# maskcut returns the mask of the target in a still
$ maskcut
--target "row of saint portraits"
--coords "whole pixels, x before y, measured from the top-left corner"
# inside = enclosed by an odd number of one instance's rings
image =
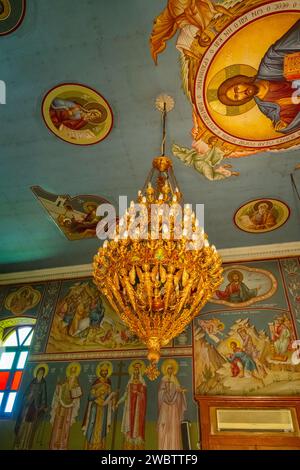
[[[16,412],[14,449],[31,449],[48,448],[52,450],[77,449],[95,450],[104,449],[178,449],[189,448],[191,444],[196,448],[197,444],[197,410],[192,398],[191,382],[192,370],[190,358],[170,358],[161,360],[160,365],[161,374],[158,380],[151,382],[145,377],[145,362],[141,359],[119,361],[105,360],[100,361],[61,363],[57,362],[28,364],[26,379],[19,394],[19,405]]]

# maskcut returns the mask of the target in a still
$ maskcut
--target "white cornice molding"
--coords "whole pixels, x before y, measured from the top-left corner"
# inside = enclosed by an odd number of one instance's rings
[[[259,260],[275,258],[282,258],[296,256],[300,256],[300,241],[279,244],[261,245],[245,247],[223,249],[217,250],[225,263],[232,262]],[[0,285],[43,281],[47,280],[64,279],[91,276],[92,270],[92,264],[86,264],[84,265],[79,265],[55,268],[28,271],[4,274],[0,274]]]

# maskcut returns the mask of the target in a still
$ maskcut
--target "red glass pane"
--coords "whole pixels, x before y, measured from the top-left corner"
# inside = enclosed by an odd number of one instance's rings
[[[6,385],[9,377],[10,372],[8,371],[1,371],[0,374],[0,390],[4,390],[6,389]]]
[[[18,390],[22,376],[22,372],[20,371],[16,371],[14,374],[13,380],[11,386],[11,390]]]

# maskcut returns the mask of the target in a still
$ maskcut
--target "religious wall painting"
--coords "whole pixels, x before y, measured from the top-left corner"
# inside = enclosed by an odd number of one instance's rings
[[[42,107],[42,112],[43,118],[49,130],[61,139],[69,143],[80,145],[89,145],[98,143],[107,137],[111,130],[113,125],[113,116],[111,108],[105,98],[96,91],[84,85],[72,83],[58,85],[58,86],[48,91],[43,100]]]
[[[250,310],[233,313],[229,311],[220,312],[217,317],[213,314],[205,315],[194,320],[194,355],[195,377],[195,394],[200,395],[250,395],[254,396],[277,395],[298,395],[300,391],[300,366],[293,363],[292,356],[295,350],[295,342],[296,336],[290,312],[266,310]]]
[[[34,194],[57,226],[68,240],[78,240],[96,237],[97,224],[102,219],[96,213],[98,207],[102,204],[110,204],[108,200],[100,196],[92,195],[79,195],[71,197],[67,194],[58,195],[46,191],[39,186],[32,186],[31,189]],[[113,220],[109,225],[111,231],[113,226]]]
[[[23,315],[36,316],[41,302],[43,291],[43,285],[23,285],[21,286],[14,286],[8,289],[6,296],[4,300],[3,307],[1,314],[3,316],[7,315],[21,316]]]
[[[256,199],[248,202],[239,207],[235,213],[233,219],[237,227],[242,230],[249,233],[263,233],[275,230],[277,229],[286,223],[290,215],[290,208],[282,201],[275,199]]]
[[[94,284],[91,278],[85,280],[67,281],[63,283],[59,298],[56,307],[47,345],[47,352],[61,352],[106,350],[121,349],[134,349],[143,347],[136,335],[133,333],[122,323],[117,315],[105,301]]]
[[[264,301],[274,295],[277,289],[277,281],[274,275],[269,271],[260,268],[241,265],[232,265],[224,267],[223,277],[223,281],[219,289],[214,294],[209,302],[213,304],[219,304],[226,305],[237,308],[246,307],[258,302]]]
[[[180,54],[183,86],[188,98],[192,103],[194,125],[192,131],[193,141],[191,147],[183,147],[174,143],[173,154],[210,180],[219,180],[240,174],[228,163],[224,163],[224,159],[242,157],[265,151],[278,151],[298,147],[300,142],[300,105],[298,101],[300,77],[300,54],[298,37],[300,26],[300,8],[298,2],[291,0],[266,2],[259,0],[224,2],[222,6],[216,5],[209,0],[197,4],[192,0],[168,0],[166,8],[155,20],[150,40],[152,57],[157,62],[158,53],[163,52],[169,39],[178,33],[176,47]]]
[[[66,368],[64,378],[56,384],[55,390],[52,401],[51,408],[50,422],[52,426],[49,447],[50,450],[67,450],[69,446],[69,441],[70,431],[78,416],[80,405],[80,400],[83,394],[81,386],[80,387],[79,377],[81,370],[81,365],[77,362],[72,362]]]
[[[14,444],[14,449],[24,449],[31,450],[34,446],[34,441],[42,446],[43,431],[44,429],[44,420],[45,414],[48,408],[47,387],[47,383],[46,378],[49,371],[49,366],[45,363],[38,363],[33,370],[33,378],[23,392],[18,393],[23,395],[20,399],[19,411],[17,415],[14,430],[15,437]]]
[[[292,310],[294,314],[298,330],[300,333],[300,260],[297,258],[291,258],[280,261],[282,268],[288,294]]]
[[[9,34],[16,30],[21,24],[24,18],[26,5],[26,0],[0,0],[0,36]]]
[[[37,399],[41,388],[47,386],[47,399],[40,400],[43,409],[29,447],[29,438],[16,448],[29,449],[62,449],[125,450],[152,449],[169,450],[173,448],[180,450],[196,449],[198,444],[197,407],[193,399],[193,392],[191,383],[192,367],[191,357],[162,357],[158,366],[161,373],[157,381],[150,381],[145,375],[146,364],[142,358],[130,358],[123,360],[110,359],[69,362],[28,363],[27,376],[23,384],[23,390],[32,390],[32,372],[42,368],[48,373],[45,386],[43,381],[34,391],[35,402],[40,403]],[[24,392],[24,400],[19,402],[21,411],[29,393]],[[181,422],[186,422],[190,425],[182,429]],[[173,396],[170,404],[170,392]],[[23,421],[25,415],[23,410]]]

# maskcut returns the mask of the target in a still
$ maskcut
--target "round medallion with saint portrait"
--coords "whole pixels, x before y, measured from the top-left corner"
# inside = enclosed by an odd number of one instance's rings
[[[52,133],[66,142],[78,145],[90,145],[98,143],[107,137],[111,130],[113,125],[113,116],[112,111],[107,101],[96,91],[84,85],[70,83],[60,85],[50,90],[44,98],[42,105],[42,114],[46,125]]]
[[[300,8],[296,3],[290,0],[286,2],[275,1],[253,6],[250,10],[241,11],[239,17],[233,17],[208,46],[201,59],[195,80],[195,103],[199,118],[208,130],[236,148],[267,149],[284,149],[299,145],[300,141],[300,81],[300,50],[298,37],[300,32]]]

